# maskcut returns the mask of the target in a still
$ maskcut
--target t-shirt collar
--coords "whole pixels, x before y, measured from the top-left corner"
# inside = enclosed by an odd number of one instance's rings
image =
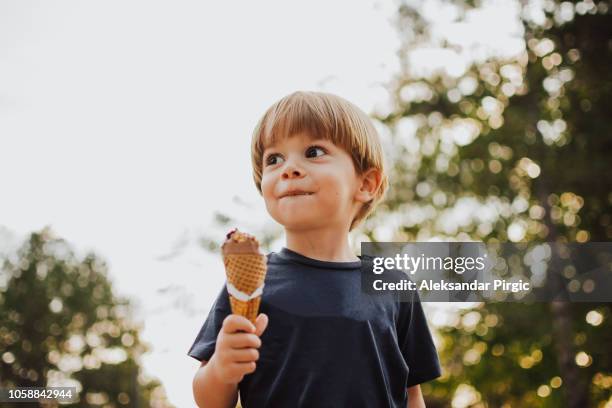
[[[341,262],[319,260],[317,259],[307,257],[299,253],[289,249],[283,246],[279,254],[281,257],[290,261],[296,262],[310,266],[314,267],[330,269],[357,269],[361,268],[362,260],[357,261]],[[363,257],[357,256],[361,259]]]

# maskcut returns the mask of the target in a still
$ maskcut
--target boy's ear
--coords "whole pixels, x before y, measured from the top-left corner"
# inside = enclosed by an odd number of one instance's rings
[[[370,168],[361,175],[359,176],[360,184],[359,188],[355,196],[356,200],[361,202],[366,203],[370,201],[375,198],[376,193],[380,187],[382,179],[382,174],[380,170],[375,168]]]

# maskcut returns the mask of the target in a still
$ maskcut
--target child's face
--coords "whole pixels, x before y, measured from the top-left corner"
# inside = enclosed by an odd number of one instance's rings
[[[311,229],[323,226],[349,227],[359,205],[354,199],[360,183],[350,156],[345,150],[337,146],[331,141],[323,139],[311,139],[307,133],[300,133],[277,141],[276,145],[266,147],[263,156],[262,193],[269,213],[275,220],[289,229]],[[287,196],[291,190],[300,190],[309,194]]]

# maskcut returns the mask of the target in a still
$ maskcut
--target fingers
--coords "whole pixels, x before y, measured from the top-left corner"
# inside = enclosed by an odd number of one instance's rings
[[[256,363],[254,362],[247,362],[245,363],[232,363],[233,366],[242,373],[251,373],[255,371],[256,367]]]
[[[252,373],[256,370],[256,362],[246,362],[244,363],[232,363],[227,367],[235,374],[233,374],[238,381],[241,381],[244,375]]]
[[[224,319],[220,335],[221,344],[225,347],[236,348],[259,348],[261,345],[261,340],[255,333],[255,327],[249,320],[242,316],[231,314]]]
[[[267,315],[262,313],[256,318],[255,325],[255,333],[257,336],[261,336],[267,327],[269,320]]]
[[[237,349],[231,350],[228,354],[228,359],[231,361],[236,363],[253,362],[257,361],[259,358],[259,350],[252,348],[246,349]]]
[[[229,362],[217,364],[213,368],[222,382],[230,384],[235,384],[239,383],[243,379],[245,375],[252,373],[256,370],[256,362]]]
[[[222,330],[226,333],[234,333],[239,331],[243,331],[249,333],[255,333],[255,327],[246,317],[234,314],[229,314],[224,320],[222,326]]]
[[[256,362],[259,358],[259,351],[257,350],[262,344],[260,336],[266,328],[268,324],[268,317],[261,313],[256,320],[255,325],[244,317],[234,314],[230,314],[223,321],[221,330],[218,335],[215,352],[211,360],[214,359],[213,370],[223,382],[235,384],[241,381],[244,375],[252,373],[256,370]]]
[[[224,341],[227,342],[228,346],[232,348],[260,348],[262,343],[260,338],[254,334],[244,333],[226,334]]]

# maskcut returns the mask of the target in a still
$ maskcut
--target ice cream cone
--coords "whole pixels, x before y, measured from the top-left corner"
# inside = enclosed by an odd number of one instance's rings
[[[234,229],[227,234],[227,239],[222,246],[222,251],[227,279],[227,287],[232,313],[244,316],[254,323],[258,313],[267,269],[267,257],[259,252],[259,245],[255,237]]]

